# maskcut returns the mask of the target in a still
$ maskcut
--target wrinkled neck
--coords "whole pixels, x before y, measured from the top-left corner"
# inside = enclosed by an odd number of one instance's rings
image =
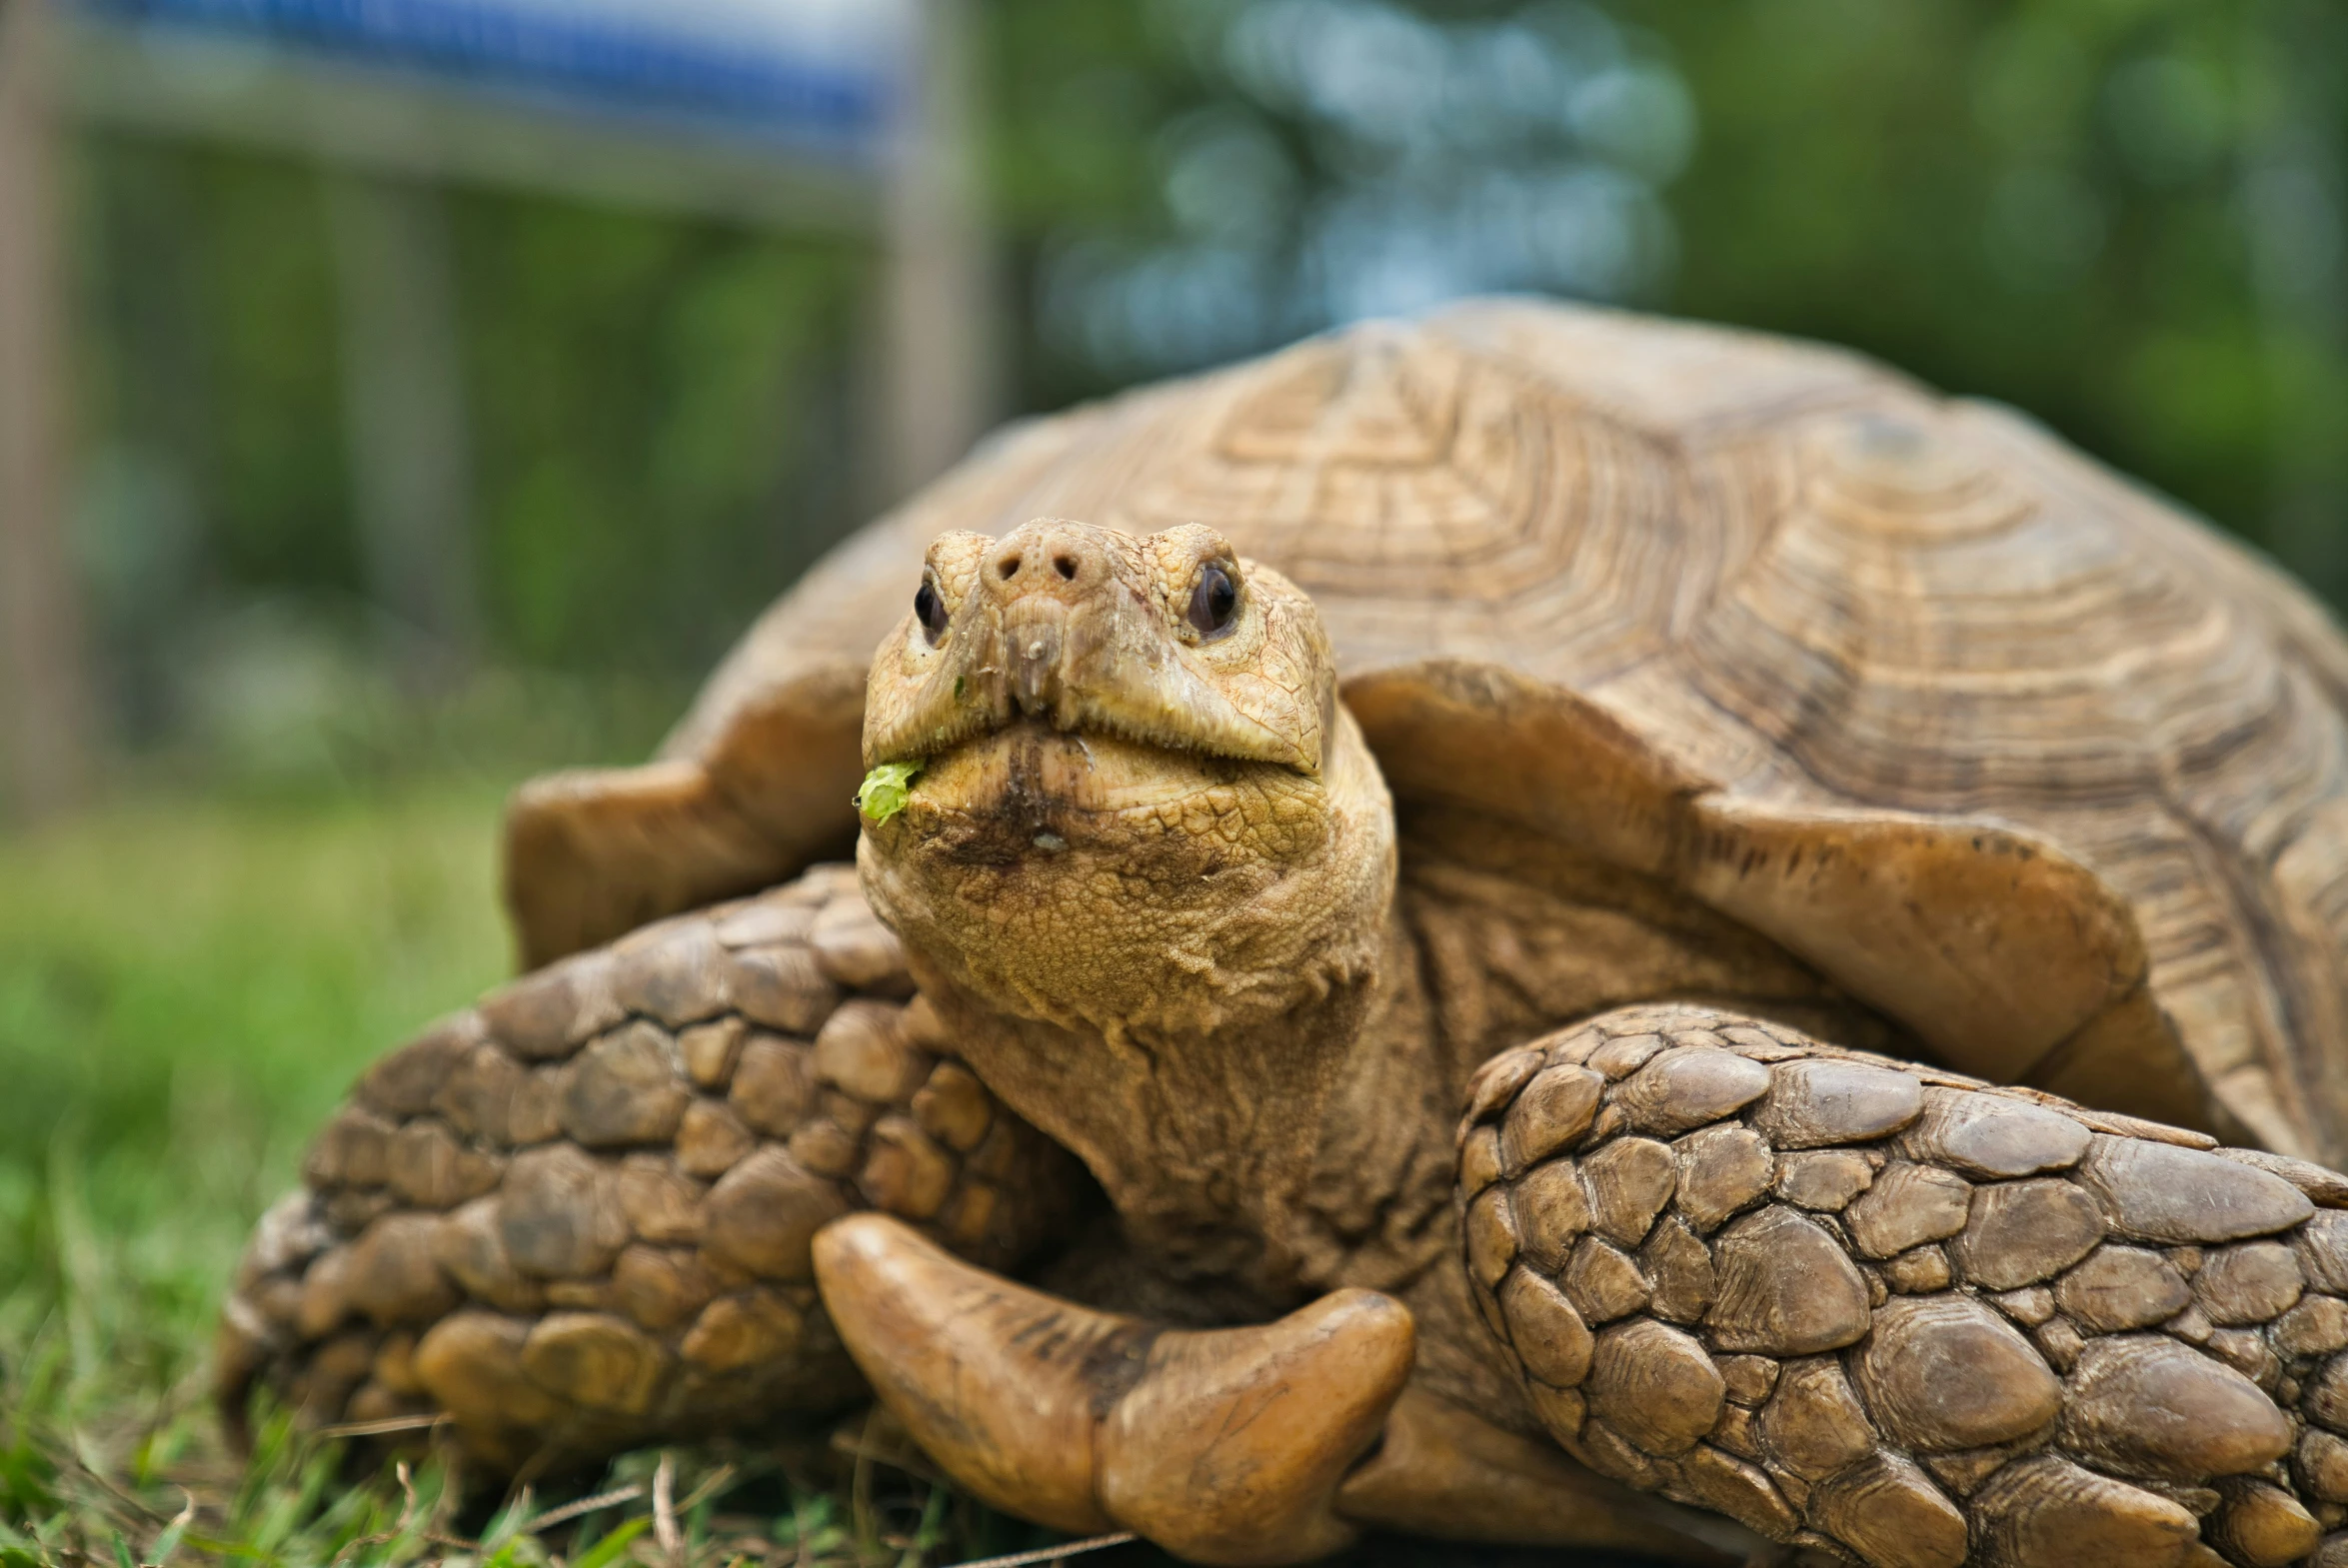
[[[1399,899],[1384,932],[1377,985],[1314,1130],[1315,1154],[1292,1243],[1303,1278],[1316,1290],[1355,1286],[1393,1291],[1406,1285],[1457,1243],[1452,1225],[1453,1131],[1462,1101],[1464,1072],[1445,1050],[1435,1021],[1436,1004],[1417,939]]]
[[[1369,971],[1275,1017],[1200,1032],[1161,1035],[1122,1031],[1114,1035],[1008,1013],[916,954],[915,973],[956,1036],[965,1058],[1000,1098],[1082,1159],[1110,1196],[1131,1246],[1172,1277],[1228,1280],[1274,1304],[1300,1294],[1309,1271],[1306,1204],[1327,1121],[1376,1001],[1376,977]]]

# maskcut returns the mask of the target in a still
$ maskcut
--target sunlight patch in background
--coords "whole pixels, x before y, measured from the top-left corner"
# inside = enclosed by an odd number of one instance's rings
[[[1471,292],[1538,291],[1612,302],[1659,298],[1671,279],[1678,240],[1661,194],[1692,156],[1698,127],[1691,97],[1661,41],[1587,5],[1544,0],[1494,20],[1441,23],[1375,0],[1266,0],[1252,5],[1157,6],[1152,15],[1222,99],[1170,121],[1153,139],[1151,165],[1174,234],[1149,246],[1079,232],[1048,236],[1038,284],[1043,327],[1059,344],[1106,368],[1134,376],[1196,367],[1362,317],[1413,312]],[[1324,187],[1309,190],[1299,150],[1330,171]]]

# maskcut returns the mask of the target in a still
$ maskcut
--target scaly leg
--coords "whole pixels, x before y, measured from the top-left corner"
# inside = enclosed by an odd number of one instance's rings
[[[1065,1301],[970,1264],[887,1216],[859,1215],[827,1226],[813,1248],[824,1298],[877,1393],[932,1458],[963,1487],[990,1504],[1069,1531],[1132,1530],[1189,1561],[1238,1567],[1306,1562],[1343,1546],[1357,1531],[1336,1506],[1347,1469],[1377,1437],[1409,1376],[1415,1350],[1414,1321],[1402,1303],[1372,1290],[1338,1290],[1270,1324],[1203,1331],[1173,1329]]]
[[[1496,1057],[1478,1074],[1459,1145],[1466,1260],[1479,1307],[1520,1368],[1529,1403],[1569,1453],[1602,1474],[1729,1515],[1768,1537],[1891,1568],[2245,1565],[2348,1563],[2348,1179],[2317,1167],[1932,1069],[1824,1045],[1785,1028],[1699,1007],[1625,1009]]]
[[[468,1451],[493,1468],[589,1459],[641,1442],[840,1406],[863,1386],[818,1299],[809,1245],[827,1221],[868,1206],[900,1216],[973,1259],[1014,1268],[1061,1230],[1083,1179],[1072,1158],[999,1105],[966,1068],[913,988],[895,938],[870,915],[849,867],[821,867],[765,894],[665,921],[525,976],[376,1063],[310,1150],[303,1188],[272,1209],[255,1232],[224,1315],[219,1360],[223,1404],[235,1419],[255,1378],[275,1384],[315,1424],[447,1413]]]

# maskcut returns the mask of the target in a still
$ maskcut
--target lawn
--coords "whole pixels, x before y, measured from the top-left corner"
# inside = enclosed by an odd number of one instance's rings
[[[204,1361],[217,1301],[252,1217],[294,1178],[304,1139],[367,1059],[431,1014],[459,1003],[498,974],[504,949],[492,894],[495,795],[423,789],[394,798],[297,806],[198,802],[119,806],[0,842],[0,1550],[32,1558],[159,1561],[191,1489],[200,1505],[175,1537],[182,1556],[194,1556],[190,1538],[231,1541],[261,1559],[322,1560],[380,1524],[380,1488],[335,1495],[327,1456],[272,1443],[249,1488],[221,1444],[204,1397]]]

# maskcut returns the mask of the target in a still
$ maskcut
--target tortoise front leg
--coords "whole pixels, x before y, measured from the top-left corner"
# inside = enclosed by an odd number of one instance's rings
[[[640,1442],[841,1406],[863,1386],[817,1297],[809,1243],[824,1223],[868,1205],[899,1215],[973,1258],[1013,1268],[1061,1230],[1083,1180],[1072,1158],[1001,1106],[961,1064],[908,977],[896,939],[870,915],[849,867],[822,867],[763,895],[659,923],[524,977],[377,1062],[310,1150],[303,1189],[277,1205],[256,1230],[225,1311],[219,1365],[225,1407],[235,1419],[255,1378],[275,1384],[314,1425],[447,1413],[469,1452],[496,1469],[594,1458]]]
[[[1775,1540],[1829,1549],[1883,1568],[2072,1565],[2348,1563],[2348,1181],[2329,1171],[2016,1089],[1825,1045],[1781,1027],[1699,1007],[1622,1010],[1493,1059],[1480,1073],[1460,1136],[1467,1267],[1480,1309],[1521,1370],[1527,1399],[1562,1446],[1601,1474],[1728,1514]]]
[[[1377,1437],[1411,1372],[1416,1336],[1410,1311],[1392,1297],[1361,1288],[1336,1291],[1270,1324],[1204,1331],[1175,1330],[1064,1301],[960,1260],[897,1220],[865,1214],[831,1224],[815,1242],[823,1294],[858,1363],[916,1441],[963,1487],[995,1506],[1074,1533],[1129,1529],[1192,1562],[1262,1566],[1308,1561],[1342,1547],[1358,1532],[1336,1506],[1347,1469]]]

